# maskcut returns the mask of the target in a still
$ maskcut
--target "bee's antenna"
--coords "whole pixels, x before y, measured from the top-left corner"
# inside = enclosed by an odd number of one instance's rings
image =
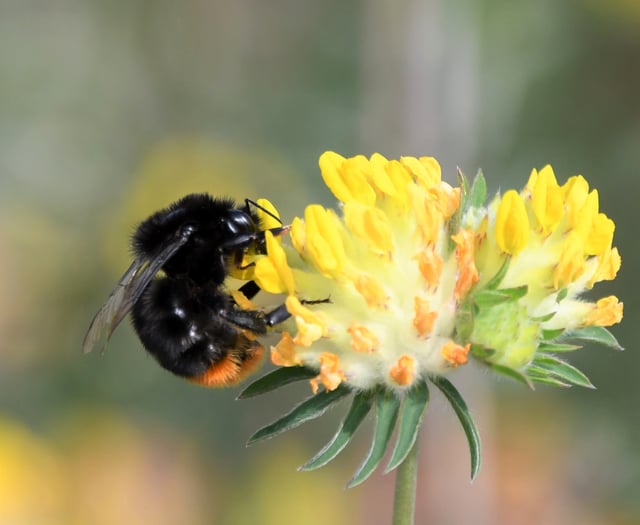
[[[247,209],[248,210],[249,210],[249,206],[252,205],[266,214],[271,217],[278,221],[281,224],[283,224],[280,218],[273,213],[263,207],[256,202],[250,199],[246,198],[245,201],[245,205]]]

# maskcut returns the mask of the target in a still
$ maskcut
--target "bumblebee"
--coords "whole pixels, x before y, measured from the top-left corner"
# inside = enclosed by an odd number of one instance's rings
[[[269,213],[248,198],[241,207],[231,199],[214,198],[206,194],[192,194],[153,214],[138,226],[133,236],[132,246],[134,260],[91,322],[83,343],[83,350],[86,354],[101,341],[107,341],[121,322],[130,312],[134,329],[143,346],[163,368],[194,383],[214,387],[230,385],[239,381],[256,367],[264,350],[255,337],[266,333],[267,329],[287,319],[290,315],[283,304],[269,312],[241,308],[230,294],[223,289],[223,283],[230,274],[247,269],[243,262],[247,254],[266,253],[265,232],[270,231],[277,236],[287,231],[286,226],[263,230],[256,209]],[[254,281],[247,281],[239,290],[249,301],[261,290]]]

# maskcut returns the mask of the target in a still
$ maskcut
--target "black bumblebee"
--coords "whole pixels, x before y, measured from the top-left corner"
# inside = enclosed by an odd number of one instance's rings
[[[248,199],[242,207],[230,199],[214,198],[206,194],[192,194],[155,213],[139,225],[133,236],[132,246],[135,259],[93,319],[83,342],[83,352],[88,352],[102,339],[108,340],[119,323],[131,312],[133,325],[143,346],[165,369],[192,382],[208,386],[221,386],[234,384],[256,367],[264,350],[254,337],[266,333],[268,328],[287,319],[290,315],[283,305],[270,312],[241,308],[222,287],[224,280],[235,271],[244,270],[243,261],[247,254],[266,253],[265,230],[279,235],[287,231],[286,226],[264,230],[255,209],[263,209]],[[247,281],[239,290],[249,300],[261,290],[254,281]]]

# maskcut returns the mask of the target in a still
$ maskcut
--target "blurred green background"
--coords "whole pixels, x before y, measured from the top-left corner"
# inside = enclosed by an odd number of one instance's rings
[[[600,191],[601,209],[614,219],[623,265],[617,281],[596,286],[597,296],[616,294],[625,302],[625,321],[612,329],[627,351],[620,354],[597,347],[570,356],[598,387],[598,391],[539,389],[533,393],[472,366],[451,376],[467,399],[482,433],[486,461],[478,480],[468,482],[468,451],[454,414],[436,395],[425,422],[416,521],[443,524],[640,524],[640,380],[640,357],[630,336],[639,316],[632,268],[638,268],[637,229],[640,153],[640,4],[637,0],[508,2],[495,0],[317,2],[289,0],[186,1],[11,0],[2,4],[0,35],[0,524],[19,524],[365,524],[390,522],[393,476],[377,473],[365,484],[348,492],[342,489],[370,445],[364,432],[336,463],[314,473],[295,472],[333,433],[341,410],[286,436],[245,449],[250,434],[298,401],[306,386],[251,401],[234,402],[238,389],[214,391],[196,387],[166,374],[146,355],[125,322],[104,354],[81,355],[81,340],[92,316],[128,263],[128,237],[139,220],[191,190],[273,200],[287,221],[310,202],[333,203],[320,181],[316,160],[321,152],[435,155],[452,183],[457,165],[470,175],[482,167],[492,189],[522,187],[531,169],[551,162],[560,181],[580,172]]]

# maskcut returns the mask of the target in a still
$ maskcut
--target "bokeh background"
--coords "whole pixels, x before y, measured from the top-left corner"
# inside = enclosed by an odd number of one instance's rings
[[[470,485],[467,447],[452,410],[434,394],[423,436],[416,522],[440,524],[640,524],[640,356],[632,335],[639,322],[635,272],[639,265],[637,216],[640,180],[640,3],[636,0],[582,0],[519,2],[492,0],[233,1],[11,0],[2,3],[0,24],[0,524],[324,524],[389,523],[394,475],[377,474],[355,490],[342,489],[370,445],[364,431],[336,463],[312,474],[295,471],[332,435],[342,409],[287,436],[244,449],[248,436],[299,400],[306,386],[246,402],[234,401],[239,389],[206,390],[170,377],[146,355],[125,322],[105,354],[82,355],[79,348],[90,319],[128,263],[128,238],[138,220],[191,190],[273,200],[287,219],[301,212],[307,202],[333,203],[320,181],[316,158],[327,148],[343,153],[435,155],[451,183],[458,165],[470,176],[482,167],[492,190],[523,186],[531,169],[551,162],[560,180],[581,172],[600,191],[601,208],[617,222],[616,241],[624,260],[618,281],[597,286],[598,295],[618,294],[625,303],[625,322],[613,329],[627,352],[591,348],[571,356],[599,388],[595,391],[539,388],[534,393],[472,366],[451,376],[467,399],[482,433],[485,456],[481,476]]]

